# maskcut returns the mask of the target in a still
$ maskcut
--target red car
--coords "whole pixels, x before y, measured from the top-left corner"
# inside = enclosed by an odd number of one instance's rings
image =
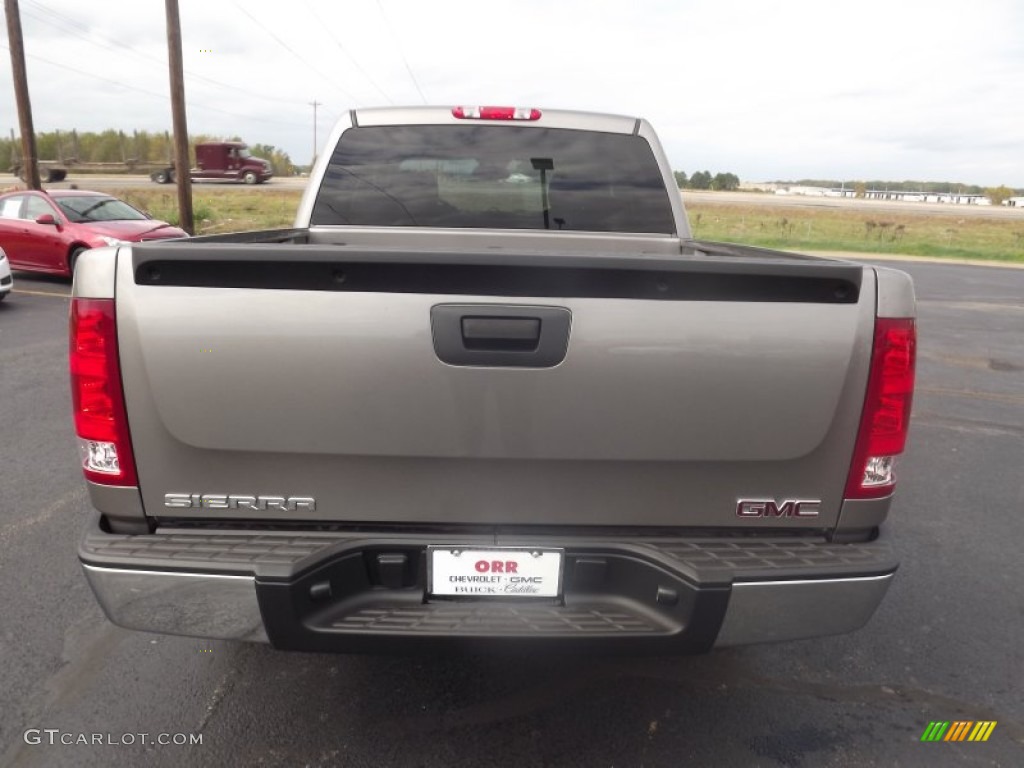
[[[89,248],[148,240],[187,237],[184,231],[167,223],[155,220],[123,201],[102,193],[80,190],[25,191],[0,194],[0,246],[6,252],[12,268],[72,276],[76,257]]]

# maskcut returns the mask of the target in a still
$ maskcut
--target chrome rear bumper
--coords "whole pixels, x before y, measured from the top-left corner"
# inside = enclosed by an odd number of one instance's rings
[[[853,578],[742,583],[733,585],[725,618],[715,642],[715,647],[722,647],[799,639],[847,633],[863,627],[872,616],[891,584],[894,574]]]
[[[176,635],[272,643],[279,648],[324,651],[400,651],[446,647],[587,649],[595,652],[692,653],[723,647],[808,638],[850,632],[864,626],[882,600],[898,566],[885,544],[836,544],[815,540],[699,539],[578,535],[497,537],[489,535],[227,531],[173,531],[137,536],[107,533],[97,527],[88,532],[79,551],[86,577],[110,621],[127,628]],[[567,573],[564,599],[548,603],[457,602],[426,599],[420,551],[440,537],[446,543],[521,544],[527,539],[535,545],[565,550]],[[379,553],[404,552],[410,564],[404,583],[390,586],[374,580],[373,563]]]
[[[267,638],[257,599],[254,576],[134,570],[83,565],[85,575],[102,608],[113,623],[126,628],[168,634],[210,638],[266,642]]]

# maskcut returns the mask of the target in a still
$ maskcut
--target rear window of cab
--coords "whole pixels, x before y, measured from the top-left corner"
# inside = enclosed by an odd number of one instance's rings
[[[671,205],[657,161],[647,141],[640,136],[575,130],[497,125],[355,127],[345,132],[331,158],[311,216],[311,225],[407,226],[676,234]]]

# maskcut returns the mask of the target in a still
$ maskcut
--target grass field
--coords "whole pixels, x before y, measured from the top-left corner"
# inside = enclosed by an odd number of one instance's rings
[[[700,239],[725,241],[789,250],[876,252],[947,258],[1024,262],[1024,220],[950,214],[873,212],[860,209],[779,207],[770,205],[721,205],[702,201],[688,204],[687,208],[694,236]]]
[[[946,258],[981,259],[1024,263],[1024,220],[913,212],[877,212],[860,209],[783,207],[766,204],[734,205],[702,201],[688,203],[687,208],[695,238],[741,243],[788,250],[841,251],[902,254]],[[291,226],[302,193],[296,190],[249,189],[245,187],[204,185],[193,189],[197,235]],[[122,189],[111,192],[165,221],[177,222],[176,194],[173,189]]]
[[[255,190],[246,187],[208,184],[201,187],[193,187],[193,211],[197,234],[208,234],[287,227],[292,226],[301,195],[301,190]],[[110,193],[149,213],[154,217],[174,224],[178,223],[177,197],[174,186],[155,190],[130,188],[110,190]]]

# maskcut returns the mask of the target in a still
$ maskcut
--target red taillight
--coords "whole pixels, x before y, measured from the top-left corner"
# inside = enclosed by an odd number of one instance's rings
[[[904,451],[908,431],[915,377],[916,328],[914,319],[877,318],[876,322],[869,380],[854,454],[844,496],[849,499],[879,498],[890,494],[896,485],[893,470],[894,457]]]
[[[82,457],[83,472],[88,480],[105,485],[134,486],[137,481],[128,428],[120,375],[114,304],[112,299],[76,299],[72,300],[70,317],[69,354],[74,419]]]
[[[464,119],[511,120],[522,120],[535,121],[541,119],[541,111],[534,108],[517,107],[475,106],[460,106],[452,108],[452,115],[457,118]]]

